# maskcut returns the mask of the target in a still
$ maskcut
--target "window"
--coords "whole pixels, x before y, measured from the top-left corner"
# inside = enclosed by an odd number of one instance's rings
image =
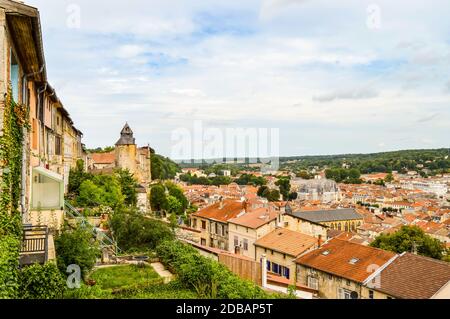
[[[13,99],[15,102],[19,102],[19,66],[17,61],[11,49],[11,54],[10,75],[10,79],[12,87],[12,94]]]
[[[215,232],[215,234],[219,234],[219,225],[216,223],[214,228]]]
[[[369,291],[369,299],[374,299],[374,291],[370,290]]]
[[[202,221],[201,224],[202,222],[202,229],[205,230],[206,230],[206,221]]]
[[[201,244],[202,246],[206,246],[206,239],[202,238],[201,240]]]
[[[243,247],[245,251],[248,251],[248,239],[244,239],[243,243]]]
[[[346,289],[340,288],[338,290],[338,295],[339,299],[352,299],[351,296],[352,291]]]
[[[239,241],[238,236],[234,236],[234,245],[235,247],[239,246]]]
[[[346,280],[346,285],[349,286],[351,285],[351,282],[348,280]]]
[[[55,154],[57,155],[61,155],[61,137],[57,136],[55,138]]]
[[[308,287],[313,289],[318,290],[318,279],[314,277],[310,276],[309,275],[307,281]]]
[[[332,280],[333,278],[333,277],[330,273],[328,276],[329,280]]]
[[[197,227],[197,219],[194,218],[193,221],[193,228],[196,229]]]

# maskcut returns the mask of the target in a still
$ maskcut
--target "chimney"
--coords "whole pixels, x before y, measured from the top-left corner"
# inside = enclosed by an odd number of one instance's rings
[[[322,235],[319,234],[318,237],[318,248],[320,248],[322,243]]]
[[[261,262],[262,280],[262,287],[265,288],[267,287],[267,258],[265,254],[263,254],[261,258]]]
[[[224,202],[223,197],[220,197],[219,208],[219,209],[223,209],[224,207]]]
[[[248,207],[248,202],[249,201],[245,200],[243,202],[243,209],[245,213],[247,213]]]

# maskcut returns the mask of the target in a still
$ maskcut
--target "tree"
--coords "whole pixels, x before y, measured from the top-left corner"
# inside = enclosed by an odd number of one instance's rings
[[[257,194],[260,197],[266,197],[269,191],[270,191],[269,187],[265,186],[262,186],[258,189]]]
[[[162,156],[157,154],[152,154],[151,159],[151,171],[153,180],[160,180],[173,179],[177,173],[181,171],[180,167],[174,162],[168,158]]]
[[[110,223],[115,238],[120,248],[125,251],[154,249],[159,243],[165,240],[173,240],[174,236],[173,232],[167,224],[161,221],[147,218],[135,209],[127,208],[126,209],[114,212]]]
[[[129,170],[118,169],[115,173],[121,188],[121,191],[124,196],[124,203],[127,205],[132,206],[136,206],[137,202],[137,194],[136,189],[138,185],[136,180]]]
[[[163,211],[167,209],[167,200],[165,192],[166,192],[165,188],[162,184],[157,184],[153,186],[152,187],[150,191],[150,203],[153,211],[159,212]]]
[[[84,167],[84,161],[80,159],[79,159],[76,164],[75,168],[70,170],[69,179],[68,189],[68,193],[73,197],[79,195],[79,190],[82,183],[86,180],[92,177],[92,175],[88,173],[85,172]]]
[[[286,177],[281,177],[283,178],[278,179],[278,181],[274,184],[279,187],[280,191],[279,192],[283,195],[283,199],[286,200],[290,199],[289,198],[289,194],[291,189],[290,179]]]
[[[100,253],[99,247],[93,235],[92,230],[81,225],[80,225],[75,229],[65,229],[60,236],[55,239],[55,246],[57,254],[57,261],[58,267],[62,273],[66,274],[67,267],[73,264],[78,265],[81,269],[84,278],[92,268],[93,268]]]
[[[376,238],[371,244],[372,247],[380,248],[386,250],[392,251],[397,253],[410,252],[414,251],[416,249],[418,254],[421,255],[437,259],[442,259],[443,257],[444,245],[438,240],[433,238],[429,235],[425,234],[423,230],[416,226],[403,226],[400,230],[392,234],[387,234],[389,235],[382,234]]]
[[[394,179],[394,178],[392,173],[388,173],[385,178],[384,180],[386,183],[390,183],[395,180]]]
[[[165,185],[169,191],[169,195],[173,196],[174,197],[180,202],[181,206],[181,213],[182,213],[187,209],[189,205],[189,201],[188,200],[184,194],[183,190],[177,185],[171,182],[166,182]]]
[[[168,213],[174,216],[177,215],[182,215],[184,212],[182,205],[179,200],[175,197],[171,195],[167,196],[167,213]]]
[[[296,176],[301,178],[304,179],[308,180],[312,178],[310,174],[307,171],[303,170],[299,172],[296,175]]]

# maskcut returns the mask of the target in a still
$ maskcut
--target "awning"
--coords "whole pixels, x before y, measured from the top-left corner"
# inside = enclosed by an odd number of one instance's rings
[[[58,182],[62,182],[64,181],[63,176],[55,172],[49,170],[43,167],[35,167],[34,169],[33,167],[33,172],[38,173],[45,176]]]

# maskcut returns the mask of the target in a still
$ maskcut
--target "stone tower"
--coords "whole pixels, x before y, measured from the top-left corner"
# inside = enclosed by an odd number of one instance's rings
[[[135,142],[135,138],[133,136],[133,132],[127,123],[126,123],[120,134],[122,135],[115,145],[115,165],[117,168],[128,169],[131,173],[136,175],[137,171],[137,146]]]

